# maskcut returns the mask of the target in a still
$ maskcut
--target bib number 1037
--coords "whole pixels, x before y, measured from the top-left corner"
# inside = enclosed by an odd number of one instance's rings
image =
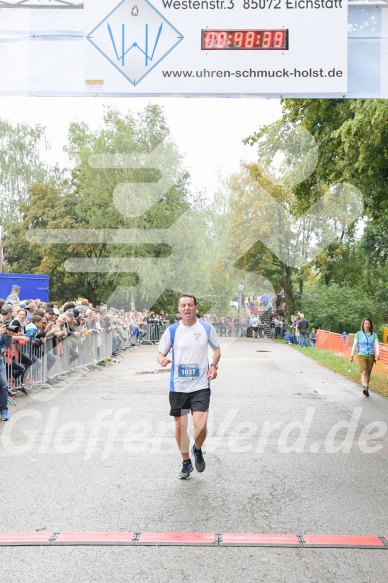
[[[199,366],[198,364],[188,365],[183,364],[179,364],[178,367],[178,376],[182,378],[192,378],[199,377]]]

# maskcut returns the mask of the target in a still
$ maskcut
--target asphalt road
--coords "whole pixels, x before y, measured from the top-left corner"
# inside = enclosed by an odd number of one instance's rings
[[[86,378],[76,377],[72,384],[18,399],[16,408],[10,407],[11,420],[0,424],[0,532],[61,532],[100,531],[375,535],[387,537],[388,402],[375,394],[365,399],[359,386],[327,370],[286,344],[241,338],[236,340],[222,339],[222,356],[217,380],[213,382],[209,434],[204,448],[207,465],[204,474],[193,472],[191,481],[179,481],[180,457],[175,441],[168,405],[168,376],[156,362],[157,347],[144,346],[124,355],[122,362],[98,371],[91,371]],[[248,547],[77,547],[0,547],[1,579],[3,583],[104,582],[206,583],[252,581],[265,582],[386,583],[388,568],[388,550],[363,549]]]

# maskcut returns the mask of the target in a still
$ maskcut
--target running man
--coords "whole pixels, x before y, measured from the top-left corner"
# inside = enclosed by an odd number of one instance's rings
[[[205,468],[205,462],[202,451],[202,446],[205,440],[207,431],[207,422],[210,399],[210,381],[217,377],[218,364],[221,354],[218,339],[214,327],[209,323],[197,318],[196,298],[189,294],[183,294],[178,301],[178,309],[181,320],[167,328],[163,334],[159,344],[158,362],[164,368],[171,362],[170,393],[170,415],[175,417],[175,437],[182,456],[182,468],[179,474],[179,479],[190,479],[193,466],[190,457],[190,439],[188,433],[188,412],[192,412],[194,429],[194,443],[191,449],[195,462],[195,466],[198,472],[203,472]],[[212,360],[209,367],[208,352],[208,343],[213,350]],[[172,360],[166,357],[172,348]]]
[[[252,329],[252,336],[254,342],[257,337],[259,322],[259,318],[255,315],[253,316],[252,316],[250,324]]]

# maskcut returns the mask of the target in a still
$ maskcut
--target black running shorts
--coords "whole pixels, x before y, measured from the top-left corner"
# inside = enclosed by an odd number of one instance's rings
[[[170,415],[175,417],[186,416],[191,410],[191,413],[198,411],[203,412],[208,411],[209,407],[211,391],[210,389],[202,389],[190,393],[176,392],[170,392],[169,395],[171,409],[170,410]]]

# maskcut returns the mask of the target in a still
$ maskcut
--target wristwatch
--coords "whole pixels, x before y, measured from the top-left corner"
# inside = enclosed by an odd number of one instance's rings
[[[213,363],[209,366],[211,367],[215,367],[216,370],[218,370],[218,365],[217,365]]]

